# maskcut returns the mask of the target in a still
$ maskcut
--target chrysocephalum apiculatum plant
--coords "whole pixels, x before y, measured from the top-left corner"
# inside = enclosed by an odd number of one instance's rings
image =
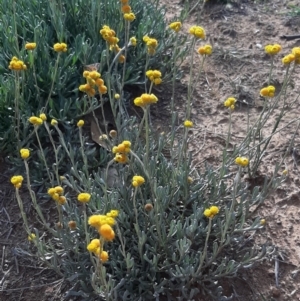
[[[37,111],[41,111],[60,121],[65,121],[59,126],[67,132],[71,132],[67,121],[75,118],[79,118],[100,106],[99,101],[89,102],[78,87],[82,82],[82,73],[84,69],[95,68],[105,78],[109,74],[111,83],[116,86],[120,85],[124,88],[123,101],[129,104],[131,94],[135,87],[144,85],[144,69],[146,64],[152,67],[160,67],[165,77],[169,77],[173,67],[169,56],[171,51],[174,40],[166,30],[165,11],[163,7],[158,6],[158,1],[142,1],[132,0],[129,7],[135,12],[130,27],[125,27],[125,23],[120,21],[124,13],[131,17],[127,6],[120,7],[120,1],[78,0],[62,1],[58,0],[50,1],[43,0],[39,1],[24,0],[18,2],[3,0],[0,4],[0,17],[1,23],[0,46],[3,50],[0,55],[0,79],[1,83],[0,94],[0,119],[1,152],[13,154],[15,142],[21,147],[29,143],[31,137],[25,121],[27,117]],[[105,39],[98,33],[105,25],[109,25],[114,31],[120,45],[124,46],[128,36],[136,38],[138,42],[135,48],[129,50],[127,46],[110,71],[109,66],[118,49],[111,50]],[[146,63],[146,52],[143,46],[142,38],[145,34],[153,34],[158,39],[165,42],[160,43],[154,56]],[[22,61],[25,69],[17,69],[12,72],[6,67],[13,58]],[[126,72],[121,75],[123,71],[122,57],[126,54]],[[67,45],[67,49],[58,49],[59,45]],[[46,138],[47,134],[43,132],[41,136]],[[104,102],[108,100],[106,95]],[[54,45],[58,46],[55,50]]]
[[[155,133],[152,128],[150,108],[160,101],[152,88],[163,83],[164,72],[149,66],[159,49],[161,41],[155,37],[155,32],[145,35],[139,39],[128,34],[138,15],[125,0],[118,5],[125,34],[123,44],[115,28],[108,22],[98,28],[105,43],[106,52],[102,52],[100,60],[106,61],[107,71],[85,70],[77,88],[85,94],[88,102],[94,102],[96,94],[102,100],[107,97],[114,115],[116,128],[112,130],[104,129],[101,139],[106,149],[107,162],[104,168],[96,170],[89,167],[90,158],[82,128],[85,122],[78,118],[74,122],[79,143],[77,156],[82,158],[77,162],[73,147],[60,127],[62,121],[49,117],[46,110],[37,111],[35,116],[27,115],[26,120],[38,143],[19,149],[25,169],[24,175],[16,175],[11,178],[29,241],[33,244],[32,249],[45,264],[71,283],[71,288],[66,294],[65,298],[76,295],[83,300],[193,300],[202,293],[217,298],[224,296],[219,282],[221,278],[234,276],[242,268],[248,268],[268,255],[270,248],[264,245],[249,244],[249,235],[263,228],[265,221],[258,209],[270,192],[284,180],[286,173],[278,175],[284,159],[275,166],[273,175],[260,187],[249,187],[245,177],[254,178],[273,134],[278,130],[279,118],[270,136],[256,140],[257,133],[263,130],[267,120],[286,93],[288,80],[299,63],[300,56],[298,48],[294,48],[291,54],[283,59],[286,69],[286,75],[281,89],[275,97],[274,86],[270,84],[259,92],[264,97],[274,97],[274,102],[266,104],[256,122],[250,126],[244,140],[229,152],[231,124],[236,106],[236,98],[228,97],[223,106],[230,111],[227,142],[223,154],[221,166],[205,166],[200,170],[193,168],[188,148],[194,123],[191,109],[193,105],[194,74],[191,68],[183,132],[178,132],[174,121],[175,111],[170,119],[171,133]],[[142,72],[146,90],[133,100],[133,105],[140,110],[142,117],[139,121],[135,118],[124,118],[124,92],[130,53],[140,43],[139,51],[146,53],[146,63]],[[202,45],[205,38],[205,29],[199,26],[192,26],[189,30],[191,42],[191,67],[195,59],[194,46],[201,44],[198,50],[202,66],[212,53],[211,45]],[[46,175],[44,179],[47,187],[43,194],[35,194],[32,188],[34,158],[31,154],[37,151]],[[27,185],[38,220],[38,226],[34,227],[24,211],[20,191],[24,186],[23,181]],[[11,59],[10,68],[18,88],[26,84],[27,77],[23,75],[29,67],[17,56]],[[49,199],[57,209],[57,214],[48,221],[39,199]],[[43,131],[47,133],[54,159],[52,164],[39,137]],[[175,22],[164,30],[176,39],[181,28],[181,22]],[[71,49],[67,43],[61,41],[52,48],[59,56]],[[120,80],[114,77],[116,64],[121,64]],[[173,80],[173,98],[169,104],[173,109],[177,83]],[[69,161],[70,169],[61,168],[63,161]],[[95,123],[99,126],[96,115],[92,113]],[[276,55],[267,48],[266,53]],[[57,88],[54,82],[50,90]],[[164,155],[167,148],[169,156]]]

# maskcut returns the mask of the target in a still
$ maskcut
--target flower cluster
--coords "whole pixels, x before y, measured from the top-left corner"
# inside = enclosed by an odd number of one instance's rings
[[[48,189],[48,193],[52,198],[54,200],[57,202],[59,203],[57,204],[64,205],[66,202],[66,198],[67,197],[63,196],[64,190],[61,186],[55,186],[57,187],[50,188]]]
[[[146,44],[149,56],[150,55],[154,55],[156,51],[157,45],[158,47],[158,42],[157,40],[146,35],[146,36],[143,37],[143,40]]]
[[[87,249],[90,252],[94,253],[103,263],[107,261],[109,257],[107,252],[103,250],[103,245],[105,241],[112,241],[115,237],[115,233],[112,227],[115,223],[115,219],[118,215],[119,214],[118,210],[112,210],[105,215],[94,215],[90,216],[88,220],[88,224],[96,229],[100,235],[100,239],[94,239],[88,244]]]
[[[224,106],[230,108],[232,110],[236,109],[235,108],[236,99],[234,97],[230,97],[224,102]]]
[[[161,75],[162,77],[162,75],[160,71],[156,70],[148,70],[147,72],[146,70],[146,75],[149,79],[152,82],[156,85],[158,85],[162,83]]]
[[[54,51],[59,52],[66,52],[67,50],[67,44],[63,43],[55,43],[53,47]]]
[[[172,22],[169,26],[169,28],[175,31],[176,33],[179,32],[180,28],[181,30],[182,24],[182,23],[178,21],[179,22]]]
[[[93,96],[96,94],[96,87],[100,94],[104,94],[107,93],[107,88],[104,84],[104,82],[102,78],[101,80],[101,75],[99,72],[95,71],[84,71],[83,73],[83,77],[86,78],[87,83],[79,86],[79,90],[82,92],[85,92],[87,95],[92,97]]]
[[[110,50],[114,49],[119,41],[119,40],[116,36],[116,32],[109,27],[110,26],[104,25],[100,31],[100,35],[101,34],[103,39],[109,44],[110,48]]]
[[[21,175],[17,175],[19,176],[14,176],[11,178],[11,182],[14,186],[16,188],[20,188],[22,185],[22,183],[24,179]]]
[[[297,64],[300,64],[300,47],[295,47],[292,49],[292,53],[291,53],[287,55],[282,58],[282,62],[284,65],[288,65],[294,61],[296,65]]]
[[[196,25],[192,26],[189,30],[189,33],[195,37],[197,38],[204,39],[205,39],[206,36],[204,28],[203,28],[199,26],[194,26]]]
[[[265,48],[265,52],[270,55],[274,55],[278,54],[281,50],[282,49],[281,45],[277,44],[272,45],[270,44],[268,45],[266,45]]]
[[[88,193],[80,193],[77,198],[79,202],[84,203],[86,203],[90,201],[91,195]]]
[[[136,188],[140,186],[145,183],[145,179],[141,176],[137,175],[135,176],[133,176],[132,183],[132,185]]]
[[[140,107],[144,107],[151,104],[156,103],[157,103],[158,99],[154,94],[149,94],[145,93],[141,95],[141,96],[134,99],[134,103],[135,105]]]
[[[131,8],[128,3],[128,0],[121,0],[121,10],[123,14],[123,16],[125,20],[130,22],[134,21],[136,17],[135,18],[135,14],[132,12]]]
[[[35,126],[38,126],[44,123],[43,122],[44,120],[40,117],[34,116],[31,116],[28,120],[29,122]],[[42,117],[44,117],[43,114]]]
[[[213,219],[212,218],[219,213],[219,208],[216,206],[212,206],[209,208],[204,210],[204,213],[203,213],[205,217]]]
[[[26,43],[25,45],[25,49],[28,50],[34,50],[36,47],[36,43]]]
[[[238,157],[235,159],[235,163],[240,166],[243,167],[245,167],[249,165],[249,159],[245,157]]]
[[[270,85],[266,87],[265,87],[260,90],[260,95],[264,97],[274,97],[275,93],[275,87],[271,85]]]
[[[212,51],[212,46],[207,44],[208,45],[201,46],[203,47],[198,48],[198,53],[201,55],[211,55]]]
[[[124,140],[122,143],[117,146],[114,146],[112,149],[112,151],[115,155],[114,159],[116,162],[124,164],[128,162],[128,157],[127,155],[130,151],[131,146],[131,142],[127,140]]]
[[[20,152],[21,158],[25,160],[26,159],[30,156],[30,150],[28,149],[20,149]]]
[[[11,60],[9,65],[9,69],[16,71],[26,70],[27,68],[27,67],[22,60],[20,60],[16,57],[14,56]]]
[[[193,127],[193,122],[189,120],[185,120],[184,123],[184,127],[189,128]]]

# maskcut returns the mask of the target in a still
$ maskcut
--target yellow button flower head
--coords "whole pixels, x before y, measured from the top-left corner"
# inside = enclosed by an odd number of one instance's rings
[[[19,176],[14,176],[11,178],[11,182],[14,186],[16,188],[20,188],[22,185],[22,183],[24,179],[21,175],[17,175]]]
[[[129,160],[127,155],[123,153],[116,153],[115,158],[114,156],[114,161],[118,162],[119,163],[124,164],[128,163]]]
[[[152,82],[156,85],[161,84],[162,80],[161,77],[162,75],[160,71],[158,70],[148,70],[147,72],[146,70],[146,75],[149,79]]]
[[[137,41],[136,37],[131,37],[130,40],[130,45],[135,46],[137,45]]]
[[[270,55],[274,55],[278,54],[281,50],[282,49],[281,45],[277,44],[272,45],[270,44],[268,45],[266,45],[265,48],[265,52]]]
[[[91,195],[92,194],[86,193],[80,193],[77,198],[79,202],[86,203],[90,201]]]
[[[28,149],[22,149],[20,150],[20,154],[22,158],[23,159],[27,159],[30,155],[30,150]]]
[[[169,28],[175,31],[176,33],[179,32],[180,28],[181,30],[182,24],[182,23],[178,21],[179,22],[172,22],[169,26]]]
[[[219,213],[219,208],[216,206],[211,206],[210,208],[206,209],[205,209],[204,213],[203,213],[205,217],[213,219],[212,218]]]
[[[295,56],[292,52],[291,54],[289,54],[285,56],[282,58],[282,62],[284,65],[288,65],[294,61],[295,61]]]
[[[115,218],[119,215],[119,211],[117,210],[111,210],[109,213],[111,217]]]
[[[245,167],[249,165],[249,159],[245,157],[238,157],[235,159],[235,163],[240,166],[243,167]]]
[[[41,125],[42,123],[43,125],[43,120],[41,118],[34,116],[33,116],[29,118],[29,122],[34,125],[37,126]]]
[[[135,18],[136,18],[134,13],[130,12],[131,13],[126,13],[123,15],[125,20],[131,22],[135,20]]]
[[[275,93],[275,87],[271,85],[268,86],[260,90],[260,95],[264,97],[274,97]]]
[[[39,115],[39,119],[40,118],[44,121],[48,120],[47,119],[47,118],[46,114],[42,113]]]
[[[88,244],[87,249],[90,252],[97,253],[98,249],[100,249],[100,240],[98,239],[94,239]]]
[[[193,26],[189,29],[189,33],[197,38],[204,39],[206,38],[204,37],[206,37],[204,28],[203,28],[199,26]]]
[[[115,237],[115,234],[111,226],[107,224],[102,225],[99,229],[99,231],[98,231],[101,236],[108,241],[112,241]]]
[[[78,127],[82,127],[84,124],[84,120],[79,120],[77,123],[77,125]]]
[[[107,262],[109,257],[108,252],[104,251],[102,251],[99,257],[100,258],[102,263],[103,263]]]
[[[26,43],[25,45],[25,49],[28,50],[34,50],[36,47],[36,43]]]
[[[189,120],[185,120],[184,123],[184,127],[189,128],[193,127],[193,122]]]
[[[11,61],[10,60],[9,69],[16,71],[26,70],[27,68],[27,67],[21,59],[20,61],[17,57],[13,57]]]
[[[106,216],[104,215],[93,215],[89,217],[88,222],[89,225],[97,229],[101,226],[106,223]]]
[[[131,12],[131,7],[127,4],[123,5],[122,5],[121,9],[123,14],[127,13],[126,14],[132,13]]]
[[[236,99],[234,97],[231,97],[227,98],[228,99],[224,102],[224,106],[230,108],[232,107],[230,106],[234,106],[236,102]]]
[[[51,120],[51,125],[54,126],[56,126],[58,123],[58,121],[54,119]]]
[[[142,97],[139,97],[135,98],[134,103],[137,106],[144,107],[148,105],[156,103],[158,101],[157,97],[153,94],[149,94],[145,93],[140,96]]]
[[[211,55],[212,51],[212,46],[210,45],[205,45],[203,46],[198,49],[198,53],[201,55]]]
[[[157,45],[158,47],[158,42],[157,40],[146,35],[146,36],[143,37],[143,41],[145,42],[147,46],[149,56],[150,55],[154,55],[156,51]]]
[[[59,52],[66,52],[67,50],[67,44],[63,43],[55,43],[53,47],[54,51]]]
[[[145,179],[141,176],[136,175],[136,176],[133,177],[132,181],[132,185],[137,188],[138,187],[145,183]]]
[[[31,241],[35,240],[36,239],[36,235],[34,233],[30,233],[32,234],[28,235],[28,240]]]

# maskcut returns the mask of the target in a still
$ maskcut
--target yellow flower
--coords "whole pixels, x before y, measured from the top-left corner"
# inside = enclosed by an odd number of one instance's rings
[[[275,93],[275,87],[271,85],[268,86],[260,90],[260,95],[264,97],[274,97]]]
[[[99,234],[108,241],[112,241],[115,237],[115,234],[111,226],[107,224],[102,225],[99,229]]]
[[[88,244],[87,249],[90,252],[97,253],[98,249],[99,249],[101,244],[100,245],[100,240],[98,239],[94,239]]]
[[[130,22],[134,21],[135,19],[136,18],[134,13],[130,12],[131,13],[125,13],[124,15],[124,19]]]
[[[201,55],[211,55],[212,51],[212,46],[210,45],[205,45],[203,46],[198,49],[198,53]]]
[[[224,102],[224,106],[230,108],[230,107],[235,105],[236,101],[237,100],[233,97],[231,97],[227,98],[228,99]]]
[[[40,118],[35,116],[33,116],[29,118],[29,122],[34,125],[37,126],[43,124],[43,119]]]
[[[115,218],[119,215],[119,211],[117,210],[112,210],[109,212],[111,217]]]
[[[243,167],[245,167],[249,165],[249,159],[245,157],[238,157],[235,159],[235,163],[240,166]]]
[[[132,184],[134,187],[138,187],[145,183],[145,179],[141,176],[135,175],[137,176],[134,176],[132,180]]]
[[[104,215],[93,215],[89,217],[88,222],[89,225],[97,229],[101,226],[106,223],[106,218],[108,218]]]
[[[31,241],[35,240],[36,239],[36,235],[34,233],[30,233],[32,234],[28,235],[28,240]]]
[[[278,54],[281,50],[282,49],[281,45],[277,44],[272,45],[270,44],[268,45],[266,45],[265,48],[265,52],[270,55],[274,55]]]
[[[181,30],[182,24],[182,23],[178,21],[179,22],[172,22],[169,26],[169,28],[175,31],[176,33],[179,32],[180,28]]]
[[[197,38],[204,39],[205,39],[205,31],[202,27],[198,26],[193,26],[189,29],[189,33]]]
[[[16,71],[26,70],[27,68],[27,67],[21,59],[20,61],[17,57],[13,57],[11,61],[10,60],[9,69]]]
[[[260,221],[260,225],[265,225],[266,224],[266,220],[265,219],[261,219]]]
[[[149,94],[145,93],[140,96],[142,97],[138,97],[134,99],[134,104],[137,106],[144,107],[148,105],[156,103],[158,101],[157,97],[153,94]]]
[[[204,213],[203,213],[205,217],[213,219],[212,218],[219,213],[219,208],[216,206],[212,206],[209,208],[204,210]]]
[[[58,121],[54,119],[51,120],[51,125],[54,126],[56,126],[58,123]]]
[[[54,51],[59,52],[66,52],[67,50],[67,44],[63,43],[55,43],[53,47]]]
[[[24,179],[21,175],[17,175],[19,176],[14,176],[11,178],[11,182],[14,186],[16,188],[20,188],[22,185],[22,183]]]
[[[120,153],[116,153],[115,157],[114,158],[115,161],[122,164],[126,164],[128,162],[128,158],[126,154]]]
[[[47,118],[46,114],[42,113],[39,115],[39,119],[40,118],[44,121],[48,120],[47,119]]]
[[[131,11],[131,7],[127,4],[126,4],[121,7],[122,13],[130,13]]]
[[[100,258],[102,263],[108,262],[107,261],[109,257],[108,252],[104,251],[102,251],[99,257]]]
[[[193,122],[189,120],[185,120],[184,123],[184,127],[189,128],[193,127]]]
[[[295,56],[292,52],[291,54],[289,54],[285,56],[282,58],[282,62],[284,65],[288,65],[295,60]]]
[[[282,174],[285,175],[289,174],[288,173],[288,170],[286,169],[284,170],[283,170]]]
[[[25,49],[28,50],[34,50],[36,47],[36,43],[26,43],[25,45]]]
[[[187,179],[187,182],[190,184],[192,184],[194,180],[193,179],[190,175]]]
[[[91,195],[92,194],[86,193],[80,193],[77,198],[79,202],[86,203],[90,201]]]
[[[162,82],[161,77],[162,75],[160,71],[158,70],[148,70],[147,72],[146,70],[146,75],[149,79],[152,82],[156,85],[160,84]]]
[[[294,47],[292,50],[292,54],[294,55],[296,60],[300,58],[300,47]]]
[[[120,94],[117,94],[117,92],[114,96],[114,98],[118,100],[119,98],[120,100]]]
[[[146,43],[148,50],[148,54],[150,55],[154,55],[157,47],[158,45],[158,41],[156,39],[152,38],[151,38],[146,35],[146,36],[143,37],[143,41]]]
[[[28,149],[22,149],[20,150],[20,154],[22,158],[23,159],[27,159],[30,155],[30,150]]]
[[[78,127],[82,127],[84,124],[84,120],[79,120],[77,123],[77,125]]]
[[[130,39],[130,43],[132,46],[136,46],[137,45],[137,41],[135,37],[131,37]]]

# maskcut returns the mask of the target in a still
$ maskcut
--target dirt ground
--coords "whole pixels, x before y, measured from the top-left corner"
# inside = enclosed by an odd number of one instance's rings
[[[240,0],[232,1],[228,4],[216,4],[211,0],[206,5],[202,13],[197,7],[183,27],[186,32],[191,25],[202,25],[208,34],[205,43],[210,43],[213,47],[213,53],[204,64],[204,71],[197,83],[193,99],[192,119],[195,125],[193,130],[194,139],[190,146],[193,153],[195,165],[200,166],[205,162],[220,162],[229,120],[229,112],[224,109],[223,102],[229,95],[238,98],[238,105],[233,114],[232,143],[238,143],[245,133],[247,122],[247,111],[250,115],[250,122],[254,121],[261,109],[260,89],[267,81],[270,61],[264,51],[264,45],[269,44],[280,43],[283,49],[276,61],[273,75],[274,83],[281,86],[285,70],[281,63],[281,58],[290,52],[291,48],[300,45],[300,39],[288,42],[280,40],[280,36],[287,35],[300,34],[300,16],[291,16],[291,6],[299,4],[298,1],[260,1]],[[300,160],[300,136],[296,133],[293,147],[282,168],[288,170],[286,181],[267,200],[260,213],[266,220],[266,229],[257,234],[257,240],[277,246],[275,255],[252,269],[241,271],[237,278],[224,284],[227,294],[233,297],[227,300],[247,301],[264,300],[292,301],[300,300],[300,176],[298,164]],[[0,301],[10,301],[64,300],[63,293],[68,285],[59,279],[53,272],[41,266],[21,251],[28,244],[13,191],[9,184],[10,172],[2,157],[0,164],[0,257],[1,261],[0,278]],[[263,174],[271,174],[275,165],[283,156],[296,129],[296,124],[292,124],[274,136],[259,171]],[[189,56],[183,66],[184,74],[177,92],[177,110],[183,114],[184,109],[180,104],[185,102],[187,88],[189,61]],[[168,10],[167,16],[170,20],[177,16],[184,5],[181,1],[162,0]],[[299,67],[294,76],[293,83],[287,94],[288,101],[294,101],[300,92]],[[300,98],[285,117],[281,127],[292,119],[299,117]],[[265,135],[272,128],[280,109],[268,121]],[[201,59],[196,57],[194,67],[195,73],[199,68]],[[30,204],[25,198],[25,207],[30,214]],[[160,97],[164,101],[169,99],[167,94]]]

